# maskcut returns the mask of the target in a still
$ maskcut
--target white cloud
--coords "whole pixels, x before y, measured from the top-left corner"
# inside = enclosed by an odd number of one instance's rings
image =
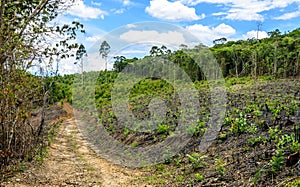
[[[117,14],[122,14],[126,11],[125,10],[124,8],[120,8],[122,9],[115,10],[114,13]]]
[[[297,11],[288,13],[286,13],[280,16],[276,17],[274,17],[274,19],[279,20],[287,20],[298,17],[300,16],[300,10]]]
[[[93,35],[95,36],[90,36],[86,38],[86,41],[92,42],[96,42],[100,40],[103,36],[101,35]]]
[[[242,35],[242,37],[244,40],[248,39],[257,38],[257,35],[258,33],[258,39],[267,38],[268,36],[267,32],[263,31],[260,31],[257,33],[257,31],[253,30],[246,33],[247,34]]]
[[[148,43],[154,42],[166,44],[179,46],[181,44],[186,43],[185,40],[185,39],[182,33],[175,31],[171,31],[160,33],[154,30],[145,30],[141,31],[135,30],[131,30],[127,32],[126,32],[121,35],[120,34],[120,39],[125,41],[128,42],[134,43],[138,43],[142,41],[144,42],[145,41],[150,42]]]
[[[208,3],[222,5],[228,11],[224,12],[216,12],[211,15],[217,16],[221,16],[223,19],[238,20],[245,20],[250,21],[254,20],[258,21],[262,21],[266,18],[262,15],[263,12],[278,8],[285,8],[290,5],[294,3],[300,4],[300,0],[267,0],[263,1],[259,0],[180,0],[181,3],[188,6],[194,6],[201,3]],[[278,18],[285,19],[290,19],[299,16],[297,12],[295,13],[289,13]]]
[[[128,6],[132,4],[133,3],[129,0],[123,0],[123,4],[122,2],[123,6]]]
[[[236,30],[230,26],[223,23],[221,24],[216,27],[212,29],[214,33],[216,33],[218,35],[222,35],[227,36],[232,35],[236,33]]]
[[[178,1],[174,2],[170,2],[166,0],[151,0],[150,2],[150,6],[146,7],[145,11],[151,15],[152,16],[163,20],[176,21],[190,21],[202,19],[205,17],[205,13],[200,16],[196,15],[196,13],[195,8],[191,8],[184,5],[180,2]]]
[[[127,23],[126,28],[130,28],[128,29],[132,28],[136,28],[137,26],[133,24],[128,24]]]
[[[85,5],[83,1],[78,0],[76,1],[75,1],[74,5],[69,8],[68,13],[71,15],[85,19],[95,19],[99,18],[104,19],[105,16],[109,14],[105,11],[101,10],[102,9],[92,7]]]
[[[215,27],[213,27],[205,26],[200,24],[190,25],[192,26],[187,26],[186,29],[196,36],[202,43],[206,45],[211,46],[213,42],[213,40],[223,37],[230,37],[230,36],[235,34],[236,32],[236,30],[230,26],[223,23],[219,25]]]
[[[97,6],[101,6],[103,4],[100,2],[91,1],[91,4]]]
[[[228,13],[225,17],[226,19],[235,20],[239,20],[252,21],[254,20],[259,21],[263,21],[264,19],[265,18],[261,15],[255,12],[256,11],[241,9],[232,9],[231,12]]]

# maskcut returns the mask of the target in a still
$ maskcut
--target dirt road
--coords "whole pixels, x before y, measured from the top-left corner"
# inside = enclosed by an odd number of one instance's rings
[[[10,181],[3,183],[4,186],[101,186],[105,187],[124,186],[147,186],[138,182],[139,177],[140,177],[144,174],[140,171],[115,165],[97,156],[89,147],[79,132],[73,117],[71,117],[62,123],[54,143],[50,146],[48,154],[42,165],[38,166],[32,167],[25,171],[10,179]],[[69,113],[71,109],[70,105],[66,105],[65,108]]]

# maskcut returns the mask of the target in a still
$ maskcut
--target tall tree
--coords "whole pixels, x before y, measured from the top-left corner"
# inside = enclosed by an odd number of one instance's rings
[[[103,41],[100,46],[99,51],[99,55],[100,53],[101,58],[105,60],[105,70],[107,70],[107,58],[110,51],[110,46],[107,41]]]
[[[80,45],[77,51],[76,52],[76,60],[79,60],[80,61],[80,65],[82,76],[82,85],[83,83],[83,70],[84,56],[87,56],[87,53],[85,48],[83,44],[80,44]]]

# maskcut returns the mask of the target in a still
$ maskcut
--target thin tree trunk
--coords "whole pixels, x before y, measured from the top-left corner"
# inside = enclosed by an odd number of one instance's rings
[[[236,78],[238,78],[239,77],[238,72],[238,64],[235,60],[235,66],[236,74]]]
[[[274,56],[274,65],[273,74],[276,74],[277,72],[277,45],[275,45]]]

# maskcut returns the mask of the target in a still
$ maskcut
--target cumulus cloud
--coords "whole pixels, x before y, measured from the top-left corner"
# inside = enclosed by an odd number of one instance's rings
[[[203,14],[199,16],[196,14],[195,8],[191,8],[182,4],[180,1],[170,2],[166,0],[151,0],[150,2],[150,6],[146,7],[145,11],[152,16],[163,20],[174,21],[192,21],[201,19],[205,18],[205,14]]]
[[[102,10],[98,8],[96,8],[85,5],[83,1],[78,0],[74,3],[73,7],[72,5],[68,11],[69,14],[80,18],[87,19],[95,19],[99,18],[104,19],[105,16],[109,14],[107,12]]]
[[[198,37],[201,42],[206,45],[211,46],[213,42],[213,40],[223,37],[228,37],[235,34],[236,32],[236,30],[230,26],[223,23],[215,27],[213,27],[205,26],[200,24],[196,24],[189,26],[186,27],[186,29],[196,36],[197,37]]]
[[[258,32],[254,30],[247,32],[246,34],[242,35],[242,38],[246,40],[247,39],[257,38],[258,35],[258,39],[260,39],[267,38],[268,36],[267,32],[263,31],[258,31]]]
[[[120,39],[125,41],[128,42],[134,43],[138,43],[142,41],[154,42],[158,42],[167,44],[179,46],[181,44],[186,43],[185,40],[185,39],[182,33],[176,31],[172,31],[164,32],[160,33],[154,30],[141,30],[143,31],[137,30],[128,30],[130,31],[123,33],[124,34],[120,35]]]
[[[300,10],[298,10],[298,11],[287,13],[284,14],[280,16],[276,17],[274,17],[274,19],[279,20],[287,20],[295,18],[300,16]],[[300,7],[298,8],[300,9]]]
[[[266,11],[269,11],[273,9],[282,8],[280,9],[285,8],[293,3],[300,4],[300,0],[270,0],[266,1],[256,0],[180,0],[181,3],[188,6],[194,6],[201,3],[206,3],[222,5],[224,9],[228,10],[227,11],[221,12],[216,12],[211,15],[217,16],[221,16],[223,19],[238,20],[245,20],[250,21],[254,20],[258,21],[262,21],[266,18],[261,14]],[[287,14],[277,18],[282,19],[290,19],[299,16],[297,12],[293,13],[287,13]]]

